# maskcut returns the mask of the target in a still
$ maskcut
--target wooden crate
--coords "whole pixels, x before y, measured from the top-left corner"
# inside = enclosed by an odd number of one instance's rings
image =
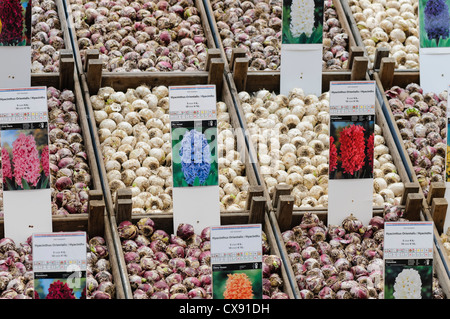
[[[388,89],[395,85],[403,87],[411,83],[415,83],[420,84],[419,72],[411,73],[407,76],[394,70],[392,67],[393,62],[391,58],[383,58],[380,73],[374,73],[374,79],[376,80],[379,93],[379,103],[386,116],[387,123],[391,128],[400,155],[404,163],[404,166],[410,178],[411,182],[418,183],[418,178],[414,171],[412,162],[409,157],[397,126],[392,112],[389,106],[389,103],[384,93]],[[423,196],[423,200],[424,218],[429,221],[434,220],[434,225],[436,245],[441,254],[445,254],[445,250],[440,236],[444,231],[443,227],[445,221],[448,203],[444,196],[446,189],[445,182],[432,182],[426,198],[421,187],[419,187],[419,191]],[[450,277],[450,264],[447,259],[443,258],[443,263],[448,274]]]
[[[78,78],[74,72],[74,63],[73,56],[69,54],[60,56],[63,65],[68,65],[68,68],[62,68],[60,72],[56,73],[38,74],[33,74],[31,78],[31,86],[52,86],[58,89],[70,89],[75,93],[77,111],[79,115],[81,129],[91,175],[91,182],[89,194],[89,206],[88,213],[84,214],[74,214],[67,216],[52,216],[53,232],[62,232],[85,231],[90,238],[97,236],[102,236],[105,240],[108,248],[112,270],[113,281],[116,288],[116,294],[115,298],[120,299],[124,298],[123,284],[120,275],[115,247],[112,236],[110,223],[106,212],[100,180],[95,159],[92,141],[87,121],[85,121],[86,115],[81,89]],[[0,219],[0,236],[4,238],[4,220]]]
[[[236,134],[236,149],[240,153],[242,162],[245,164],[245,170],[251,189],[260,190],[253,167],[250,162],[244,136],[240,127],[239,119],[235,110],[232,96],[226,83],[223,73],[224,64],[222,59],[211,58],[208,71],[176,73],[161,73],[157,74],[153,73],[139,74],[120,74],[106,73],[101,75],[101,67],[97,69],[100,73],[95,75],[89,72],[81,77],[82,84],[85,96],[88,115],[93,134],[93,140],[98,151],[98,165],[103,187],[105,192],[106,203],[108,211],[112,214],[114,210],[113,194],[111,192],[106,176],[106,171],[100,150],[100,143],[92,106],[90,100],[90,95],[97,93],[99,88],[108,86],[120,91],[125,91],[129,88],[135,88],[142,84],[152,87],[159,85],[193,85],[216,84],[217,100],[225,102],[227,104],[232,126],[235,130]],[[91,65],[94,60],[89,60],[89,65]],[[262,189],[258,192],[262,195]]]
[[[61,26],[60,30],[61,30],[63,34],[62,37],[64,41],[64,48],[59,50],[61,55],[66,56],[71,55],[73,51],[72,46],[71,38],[70,35],[67,20],[65,14],[65,10],[64,5],[62,0],[52,0],[55,2],[57,10],[58,16]],[[57,73],[61,73],[59,72],[52,72],[50,73],[33,73],[33,75],[50,74]],[[65,66],[62,67],[65,68]],[[61,64],[61,59],[60,62]],[[61,70],[61,65],[60,68]]]
[[[260,223],[267,237],[267,241],[270,246],[270,254],[282,257],[281,252],[278,247],[276,238],[270,222],[268,214],[265,211],[259,212],[260,219],[256,220],[252,217],[255,213],[254,209],[257,206],[262,207],[259,204],[263,203],[264,198],[258,196],[254,196],[249,199],[249,205],[251,209],[246,211],[229,213],[221,213],[221,225],[256,224]],[[112,232],[118,247],[118,255],[119,267],[122,273],[122,278],[124,278],[124,287],[127,299],[133,299],[133,295],[131,287],[127,280],[128,276],[126,265],[123,252],[120,248],[121,244],[120,238],[118,234],[117,227],[121,221],[131,221],[134,225],[142,216],[136,216],[131,213],[129,202],[131,200],[124,190],[124,195],[122,200],[116,207],[115,213],[111,216]],[[158,214],[150,217],[155,222],[155,229],[161,229],[165,231],[169,234],[174,234],[176,231],[173,224],[173,214]],[[288,295],[290,299],[294,299],[294,293],[289,280],[287,266],[283,263],[281,270],[281,277],[283,281],[282,291]]]
[[[73,48],[75,56],[76,61],[76,65],[78,74],[83,74],[87,72],[87,60],[90,58],[83,60],[80,51],[78,43],[74,21],[72,15],[72,11],[71,7],[70,0],[61,0],[65,1],[66,11],[68,24],[73,42]],[[215,49],[215,43],[213,38],[211,29],[207,15],[202,0],[194,0],[195,7],[197,8],[201,19],[201,22],[206,40],[206,44],[208,49]],[[88,58],[91,54],[91,50],[87,50],[86,55]],[[173,73],[171,72],[155,72],[158,73]],[[122,72],[114,72],[114,74],[119,74]],[[149,73],[148,71],[143,73]]]
[[[348,3],[348,0],[343,0],[345,1],[341,1],[342,7],[350,28],[352,31],[357,46],[361,48],[363,56],[368,56],[368,54],[364,44],[358,27],[355,20],[352,12]],[[389,57],[390,53],[388,48],[376,48],[375,58],[372,67],[370,67],[370,73],[376,72],[379,70],[381,61],[383,57]],[[417,69],[404,69],[406,70],[401,69],[396,71],[401,74],[405,74],[406,77],[408,77],[410,73],[414,73],[420,71]]]
[[[288,257],[288,253],[282,239],[282,232],[288,230],[297,225],[299,225],[305,212],[297,212],[293,211],[289,204],[291,196],[281,195],[279,210],[270,212],[269,217],[275,234],[278,239],[279,248],[286,262],[288,275],[291,279],[296,299],[300,296],[293,269]],[[405,218],[411,221],[422,221],[427,220],[425,211],[422,206],[423,195],[419,193],[408,193],[405,206],[400,206],[405,208]],[[446,264],[439,252],[439,246],[434,244],[433,254],[434,266],[434,271],[446,297],[450,299],[450,283],[448,275],[446,271]],[[327,225],[327,211],[313,211],[325,225]],[[383,211],[374,211],[373,216],[383,216]],[[435,232],[434,236],[437,237]]]
[[[397,168],[398,173],[408,192],[414,191],[417,185],[411,183],[395,143],[390,129],[380,106],[377,103],[376,110],[376,122],[382,129],[386,144],[389,148],[394,163]],[[330,81],[345,81],[362,79],[369,80],[368,74],[363,71],[367,65],[367,58],[359,57],[355,58],[354,65],[362,71],[348,74],[344,77],[324,74],[322,80],[323,93],[328,90]],[[277,203],[269,193],[266,184],[262,179],[260,166],[257,157],[256,146],[246,134],[250,155],[253,164],[260,184],[264,187],[264,192],[267,199],[268,209],[270,211],[275,210]],[[273,78],[269,83],[261,81],[255,76],[250,76],[250,71],[247,77],[246,84],[247,88],[252,88],[245,91],[250,92],[255,92],[259,90],[264,89],[276,92],[280,91],[279,79]],[[237,89],[233,74],[228,75],[232,94],[236,96],[236,102],[239,116],[242,120],[244,131],[247,132],[248,128],[245,118],[245,114],[237,96],[240,91]],[[295,211],[321,211],[327,209],[323,207],[312,208],[296,208]],[[384,207],[374,207],[375,210],[382,210]],[[285,189],[285,193],[290,193],[290,189]]]
[[[238,65],[237,68],[240,68],[239,64],[244,62],[240,59],[246,57],[245,51],[238,49],[234,49],[230,59],[227,58],[220,34],[220,31],[217,26],[217,22],[214,16],[214,11],[211,5],[210,1],[205,1],[205,8],[211,19],[211,27],[217,46],[226,62],[225,69],[230,72],[234,70],[236,61]],[[362,48],[358,47],[349,24],[345,16],[341,1],[333,0],[333,4],[342,27],[348,36],[348,45],[347,49],[350,56],[362,56],[363,52]],[[279,77],[280,70],[274,71],[250,71],[248,72],[262,75],[266,75],[270,78],[272,74],[277,74]],[[349,72],[351,69],[351,62],[346,69],[336,70],[324,70],[324,72],[334,73]],[[252,61],[248,61],[249,64]]]

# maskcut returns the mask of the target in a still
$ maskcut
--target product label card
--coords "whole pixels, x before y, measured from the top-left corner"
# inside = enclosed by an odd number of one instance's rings
[[[306,94],[311,94],[320,95],[322,92],[322,60],[323,50],[322,46],[323,34],[323,15],[324,5],[323,1],[315,0],[283,0],[281,47],[280,82],[280,93],[286,95],[294,88],[302,88]]]
[[[432,299],[433,260],[433,222],[384,222],[384,298],[387,299]]]
[[[220,224],[220,202],[218,176],[217,122],[216,89],[215,85],[197,85],[195,86],[169,86],[170,119],[171,123],[172,146],[173,200],[174,230],[181,223],[188,223],[194,226],[196,232],[201,232],[204,227]]]
[[[33,234],[32,241],[35,298],[42,299],[81,299],[85,293],[86,284],[87,254],[86,232],[77,232],[69,233],[59,232],[57,233],[43,233]]]
[[[177,87],[169,87],[170,110],[170,114],[172,133],[172,157],[173,179],[173,187],[203,186],[218,185],[217,139],[217,118],[215,86],[207,86]]]
[[[47,98],[46,87],[32,87],[34,88],[0,89],[0,133],[2,168],[3,201],[5,217],[5,232],[20,242],[24,242],[31,232],[52,230],[51,213],[51,197],[49,163],[49,151]]]
[[[373,186],[374,137],[375,119],[375,81],[345,81],[339,82],[330,82],[330,132],[329,167],[328,224],[339,224],[350,212],[367,224],[372,216]]]
[[[211,227],[211,254],[212,276],[213,299],[262,299],[262,231],[261,224],[240,225],[216,226]]]

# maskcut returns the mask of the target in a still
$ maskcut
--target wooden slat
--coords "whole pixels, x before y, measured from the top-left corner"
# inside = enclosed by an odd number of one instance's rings
[[[430,187],[429,191],[427,195],[427,203],[430,207],[434,198],[443,198],[445,195],[446,187],[445,182],[432,182],[431,184],[430,182]]]
[[[246,83],[248,70],[249,60],[248,58],[236,58],[233,68],[233,79],[235,84],[238,91],[238,92],[243,91],[245,91],[246,87]]]
[[[86,76],[88,84],[89,91],[90,93],[97,92],[101,88],[102,78],[102,64],[103,64],[102,60],[98,59],[89,59],[87,66]]]
[[[384,58],[388,58],[389,56],[389,49],[387,48],[381,47],[376,49],[375,59],[373,67],[374,70],[380,69],[382,60]]]
[[[105,202],[102,200],[94,200],[90,199],[89,202],[88,226],[87,234],[92,238],[96,234],[103,237],[104,235],[104,231],[105,227],[104,223],[105,209]]]
[[[433,219],[434,224],[439,234],[442,234],[444,231],[444,225],[447,212],[448,204],[447,199],[443,198],[434,198],[431,203],[431,211],[430,209],[432,219]]]
[[[281,229],[285,229],[289,228],[292,223],[292,216],[294,201],[295,201],[294,196],[290,195],[282,195],[278,197],[278,202],[276,210],[276,216],[278,224]]]
[[[248,223],[251,224],[262,224],[264,221],[265,212],[266,204],[266,198],[263,196],[253,196],[251,200],[249,215],[249,219]]]

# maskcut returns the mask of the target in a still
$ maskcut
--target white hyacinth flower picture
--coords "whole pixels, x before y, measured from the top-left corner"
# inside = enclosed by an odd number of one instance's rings
[[[421,299],[421,294],[422,282],[419,274],[417,270],[410,268],[408,269],[404,269],[396,278],[394,286],[394,291],[393,296],[394,294],[395,299]]]
[[[398,265],[387,265],[385,276],[384,299],[432,299],[432,290],[433,269],[432,265],[423,265],[408,266]]]
[[[323,35],[323,1],[311,0],[283,0],[283,14],[282,19],[283,23],[282,30],[282,44],[318,44],[322,43]]]

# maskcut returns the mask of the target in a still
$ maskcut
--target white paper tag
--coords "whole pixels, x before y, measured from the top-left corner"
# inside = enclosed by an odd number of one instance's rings
[[[433,222],[384,222],[384,298],[387,299],[431,299],[433,294],[432,289],[433,267]]]
[[[40,299],[49,299],[56,295],[62,296],[66,299],[80,299],[86,286],[87,254],[86,232],[77,232],[69,233],[59,232],[57,233],[39,233],[33,234],[32,240],[34,284],[34,288]],[[65,288],[66,294],[62,295],[62,288]],[[69,288],[72,291],[68,292]]]
[[[199,233],[203,228],[213,225],[220,224],[220,201],[218,181],[218,167],[216,91],[215,85],[200,85],[196,86],[169,86],[169,98],[172,142],[173,204],[174,230],[181,223],[188,223],[194,226],[195,230]]]
[[[372,217],[373,201],[373,143],[375,119],[375,81],[344,81],[342,82],[330,82],[330,144],[328,198],[328,224],[339,224],[351,213],[366,225]]]
[[[262,299],[262,231],[261,224],[244,225],[212,226],[210,238],[211,242],[211,256],[213,299],[239,299]],[[234,288],[236,285],[242,288],[237,291]]]

